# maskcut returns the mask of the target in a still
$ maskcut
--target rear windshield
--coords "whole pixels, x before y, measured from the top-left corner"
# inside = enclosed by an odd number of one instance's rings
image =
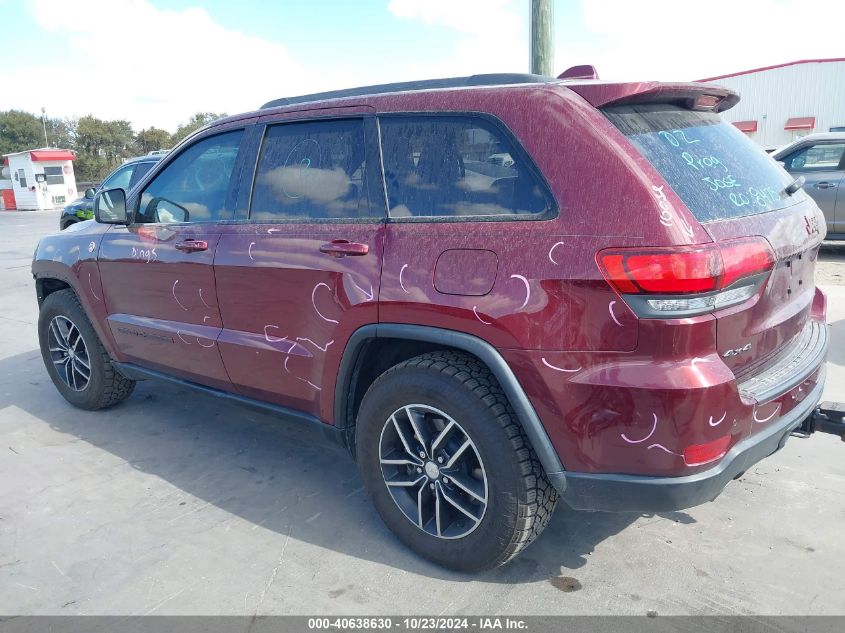
[[[717,113],[687,110],[669,105],[644,104],[608,107],[603,111],[610,120],[656,168],[700,222],[730,219],[784,208],[804,199],[803,191],[789,196],[782,191],[793,179],[766,153],[732,125],[723,121]]]

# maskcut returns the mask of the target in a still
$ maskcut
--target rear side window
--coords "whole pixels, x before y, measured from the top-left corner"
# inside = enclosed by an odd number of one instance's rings
[[[740,217],[784,208],[804,199],[806,194],[799,192],[789,197],[782,190],[793,180],[773,159],[732,125],[723,121],[717,113],[687,110],[669,105],[642,104],[604,108],[604,113],[660,173],[700,222],[705,222]]]
[[[140,162],[135,164],[135,168],[130,181],[129,186],[129,190],[133,189],[138,182],[147,174],[155,163],[153,162]]]
[[[462,218],[543,214],[551,208],[550,199],[526,157],[505,134],[490,122],[480,117],[428,115],[404,115],[380,118],[381,143],[386,186],[391,217],[453,217]]]
[[[250,218],[256,220],[311,220],[367,218],[371,215],[367,183],[364,125],[362,119],[348,119],[279,124],[268,128],[261,148],[250,207]]]
[[[786,169],[791,172],[800,172],[835,171],[839,169],[845,148],[845,142],[839,143],[821,143],[802,148],[783,159]]]

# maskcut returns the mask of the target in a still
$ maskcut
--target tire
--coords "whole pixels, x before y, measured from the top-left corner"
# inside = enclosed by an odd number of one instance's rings
[[[111,360],[102,345],[75,293],[71,290],[67,289],[49,294],[41,305],[38,324],[39,342],[45,366],[54,384],[63,397],[74,406],[88,410],[96,410],[112,406],[128,397],[134,389],[135,381],[123,377],[113,366]],[[86,372],[85,361],[89,366]]]
[[[549,523],[559,495],[548,479],[497,380],[483,364],[473,357],[459,352],[443,351],[424,354],[392,367],[373,382],[363,398],[356,425],[356,455],[365,486],[382,520],[405,544],[421,556],[447,568],[465,572],[475,572],[503,565],[531,543]],[[424,476],[419,487],[407,483]]]

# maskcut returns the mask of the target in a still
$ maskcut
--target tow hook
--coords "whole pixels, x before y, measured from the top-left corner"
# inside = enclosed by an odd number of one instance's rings
[[[845,442],[845,404],[836,402],[823,402],[806,418],[802,425],[794,430],[792,435],[804,438],[809,437],[812,433],[817,432],[827,433],[839,436],[841,440]]]

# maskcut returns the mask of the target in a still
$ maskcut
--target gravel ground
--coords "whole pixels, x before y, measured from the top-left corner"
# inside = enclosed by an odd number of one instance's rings
[[[818,285],[845,285],[845,242],[829,242],[824,243],[821,250],[816,272],[816,280]]]

